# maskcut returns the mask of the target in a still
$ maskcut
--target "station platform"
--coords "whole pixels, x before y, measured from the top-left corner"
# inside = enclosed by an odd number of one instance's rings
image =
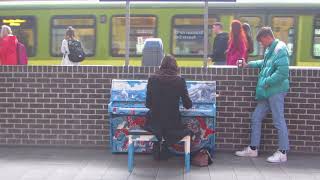
[[[208,167],[198,167],[192,166],[190,173],[184,173],[184,168],[183,157],[174,157],[166,161],[154,161],[151,155],[139,155],[135,156],[135,166],[133,172],[129,173],[127,169],[127,154],[113,154],[108,150],[101,148],[67,148],[45,147],[21,147],[8,146],[4,147],[0,147],[0,179],[3,180],[163,180],[227,180],[320,180],[320,155],[289,153],[289,162],[280,164],[271,164],[265,161],[270,153],[262,152],[258,158],[242,158],[234,156],[232,152],[216,152],[214,159],[214,163]]]

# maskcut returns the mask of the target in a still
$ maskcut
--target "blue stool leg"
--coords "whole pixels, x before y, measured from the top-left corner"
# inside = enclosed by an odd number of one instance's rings
[[[132,172],[133,168],[134,154],[134,143],[132,139],[132,137],[133,136],[129,135],[129,140],[128,144],[129,142],[128,149],[128,171],[131,172]]]
[[[186,172],[189,172],[190,170],[190,142],[191,144],[190,140],[191,140],[190,136],[186,136],[184,139],[184,143],[185,157],[185,166]]]

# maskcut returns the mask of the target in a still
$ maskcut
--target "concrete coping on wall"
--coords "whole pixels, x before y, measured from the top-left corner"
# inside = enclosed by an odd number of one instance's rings
[[[159,68],[159,66],[122,66],[104,65],[89,65],[71,66],[53,65],[40,66],[38,65],[7,65],[3,66],[0,66],[0,67],[4,68],[20,67],[30,67],[35,68],[46,67],[44,68],[53,67],[113,67],[130,68],[137,68],[142,67],[155,68]],[[320,70],[320,67],[310,66],[289,66],[289,69],[302,70]],[[219,68],[219,69],[224,68],[230,69],[231,68],[235,68],[237,69],[238,67],[234,65],[210,65],[206,68]],[[204,68],[206,67],[196,67],[178,66],[181,68]],[[243,69],[251,69],[249,68],[240,68]]]

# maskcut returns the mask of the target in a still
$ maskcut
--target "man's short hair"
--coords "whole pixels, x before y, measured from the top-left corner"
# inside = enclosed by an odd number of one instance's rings
[[[215,26],[217,26],[221,29],[223,29],[223,24],[220,22],[216,22],[212,25]]]
[[[262,27],[258,32],[256,38],[257,41],[260,41],[262,37],[270,36],[270,37],[274,38],[274,35],[272,30],[271,27]]]

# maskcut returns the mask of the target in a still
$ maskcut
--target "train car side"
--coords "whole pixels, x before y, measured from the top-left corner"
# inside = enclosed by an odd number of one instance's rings
[[[82,33],[83,38],[89,42],[88,48],[89,56],[84,64],[111,64],[114,62],[123,62],[123,50],[125,37],[124,35],[125,27],[114,21],[120,19],[126,14],[125,5],[122,3],[93,3],[77,4],[73,3],[61,4],[42,4],[32,5],[27,3],[16,5],[2,3],[0,7],[0,18],[5,19],[23,18],[24,17],[30,18],[34,24],[30,26],[31,30],[26,31],[30,42],[31,62],[40,62],[44,64],[49,64],[55,60],[57,62],[61,59],[57,39],[62,38],[62,27],[66,26],[68,22],[77,22],[71,17],[85,17],[87,22],[92,22],[91,26],[83,26],[80,19],[79,31]],[[253,28],[254,34],[258,31],[259,27],[267,25],[274,29],[275,35],[286,42],[292,54],[291,59],[291,65],[308,66],[320,66],[320,54],[319,50],[320,42],[320,22],[319,18],[320,3],[308,4],[303,7],[298,4],[284,4],[280,7],[273,3],[260,4],[249,3],[245,4],[231,3],[224,3],[220,4],[210,3],[209,10],[209,23],[216,21],[220,21],[224,24],[226,32],[228,31],[231,20],[235,18],[239,19],[243,22],[250,22]],[[178,33],[186,33],[195,32],[194,38],[202,38],[201,25],[201,21],[203,12],[202,5],[198,3],[190,4],[181,4],[173,3],[168,5],[162,4],[141,3],[132,5],[131,14],[132,17],[145,17],[150,19],[154,22],[152,32],[146,35],[141,34],[141,38],[137,35],[133,37],[132,43],[137,43],[135,48],[135,44],[131,44],[132,48],[130,50],[131,54],[132,65],[140,65],[141,56],[138,52],[138,44],[136,39],[142,39],[149,36],[159,37],[163,40],[165,53],[171,53],[177,56],[184,64],[179,65],[196,66],[201,66],[203,61],[201,53],[203,52],[202,44],[188,41],[191,36],[179,36]],[[257,42],[255,42],[255,52],[251,55],[250,59],[262,58],[263,51]],[[213,41],[214,35],[209,31],[209,54]],[[139,29],[139,24],[135,27]]]

